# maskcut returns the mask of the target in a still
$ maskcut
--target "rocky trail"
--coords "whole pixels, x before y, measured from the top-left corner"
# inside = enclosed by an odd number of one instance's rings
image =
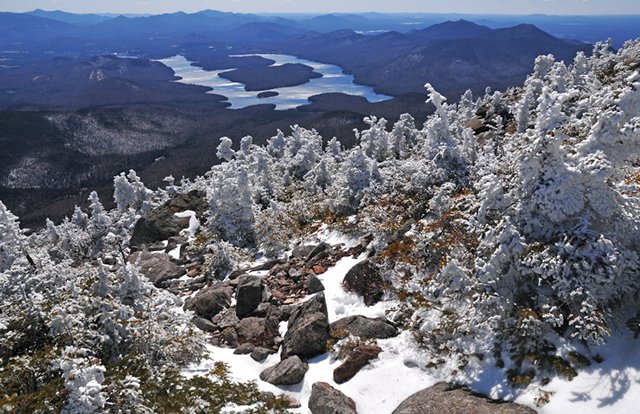
[[[439,382],[424,370],[421,353],[412,342],[411,332],[401,330],[399,324],[386,318],[395,303],[383,301],[384,283],[367,247],[371,239],[354,240],[329,231],[319,231],[311,243],[299,245],[284,257],[269,261],[263,260],[233,271],[222,281],[207,273],[204,266],[206,253],[189,234],[189,217],[198,217],[201,208],[197,194],[178,196],[148,213],[138,221],[132,239],[139,249],[129,257],[157,287],[165,288],[183,299],[183,310],[193,312],[192,324],[209,335],[208,359],[183,371],[186,376],[202,374],[212,369],[217,360],[229,364],[234,380],[258,381],[260,389],[274,395],[286,395],[300,412],[323,413],[468,413],[468,407],[482,407],[485,413],[534,413],[534,409],[511,403],[497,403],[460,386]],[[234,406],[228,409],[234,412],[251,408]]]

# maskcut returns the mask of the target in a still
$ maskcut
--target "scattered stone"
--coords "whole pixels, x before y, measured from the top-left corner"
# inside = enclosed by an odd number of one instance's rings
[[[218,330],[218,327],[213,323],[207,319],[198,316],[194,316],[192,319],[192,323],[197,327],[203,331],[208,332],[214,332]]]
[[[196,267],[189,269],[187,272],[187,276],[191,278],[194,278],[198,276],[202,273],[202,269],[198,267]]]
[[[166,282],[170,280],[179,278],[187,272],[182,267],[178,266],[171,261],[171,256],[163,253],[158,253],[152,254],[145,250],[142,251],[136,252],[129,256],[128,261],[131,263],[138,263],[140,267],[140,271],[157,287],[166,287]]]
[[[306,257],[306,261],[308,261],[312,259],[321,253],[322,253],[326,251],[331,247],[329,244],[322,242],[311,250]]]
[[[229,307],[231,303],[231,289],[224,285],[215,285],[201,290],[193,297],[186,301],[184,306],[185,310],[189,310],[193,311],[198,315],[208,319],[212,318],[223,310]]]
[[[147,246],[148,251],[158,251],[163,250],[165,249],[165,245],[164,242],[160,241],[159,241]]]
[[[383,317],[375,318],[371,318],[359,315],[342,318],[330,324],[330,330],[332,331],[343,330],[354,336],[379,339],[384,339],[394,337],[398,335],[398,331],[397,330],[390,321]]]
[[[325,272],[326,271],[322,266],[316,265],[312,267],[312,269],[315,275],[321,274]]]
[[[238,335],[233,327],[230,327],[223,330],[220,339],[221,339],[223,343],[232,348],[236,348],[238,345]]]
[[[293,312],[288,323],[288,329],[283,339],[281,357],[283,359],[293,355],[297,355],[305,359],[309,359],[326,352],[326,344],[329,338],[329,325],[325,298],[323,293],[319,293],[313,298],[297,307]]]
[[[257,347],[250,353],[250,357],[254,360],[258,362],[260,362],[264,360],[270,355],[274,353],[275,353],[275,351],[271,349],[262,347]]]
[[[372,306],[381,300],[384,292],[384,281],[377,267],[370,260],[364,260],[354,266],[348,271],[343,280],[343,285],[346,290],[356,293],[364,299],[365,305]]]
[[[238,269],[240,270],[235,270],[230,273],[227,278],[227,279],[232,280],[234,280],[238,278],[243,275],[246,275],[248,269]]]
[[[268,261],[259,265],[255,266],[248,270],[253,271],[259,271],[270,270],[277,265],[282,265],[287,263],[286,260],[282,259],[277,259],[269,261]]]
[[[339,384],[346,382],[356,375],[362,368],[368,364],[370,360],[377,358],[382,349],[378,346],[372,345],[359,345],[353,352],[341,365],[334,369],[333,374],[334,381]]]
[[[231,308],[228,308],[215,315],[212,319],[213,323],[219,327],[217,328],[224,329],[230,327],[235,327],[239,320],[236,314],[235,309]]]
[[[537,414],[534,409],[518,404],[496,400],[489,399],[488,397],[474,393],[466,387],[459,386],[443,382],[439,382],[433,386],[418,392],[412,395],[402,402],[393,412],[393,414],[466,414],[471,413],[494,414]]]
[[[291,257],[292,258],[305,258],[317,247],[314,245],[301,245],[296,247],[292,250]]]
[[[312,387],[311,395],[309,400],[308,407],[312,414],[357,414],[355,402],[350,398],[341,392],[325,382],[315,382]]]
[[[324,286],[318,277],[314,275],[310,275],[305,284],[307,288],[307,293],[310,294],[318,293],[319,292],[324,291],[325,287]]]
[[[302,381],[309,367],[307,363],[302,361],[298,356],[292,356],[283,360],[277,364],[264,370],[259,375],[260,379],[274,385],[293,385]]]
[[[243,355],[250,354],[254,351],[255,347],[253,344],[249,343],[244,343],[242,344],[241,344],[235,349],[233,353],[238,355]]]
[[[322,251],[310,258],[305,262],[305,267],[310,268],[314,267],[317,263],[322,262],[330,257],[330,250],[326,250]]]
[[[303,279],[305,275],[305,272],[299,269],[293,268],[289,270],[289,277],[293,280],[297,282]]]
[[[243,318],[250,315],[255,310],[265,297],[264,287],[262,277],[257,276],[245,275],[238,278],[238,286],[236,294],[236,313],[239,318]]]
[[[285,298],[285,294],[280,291],[276,289],[272,289],[271,292],[272,297],[278,300],[282,300]]]

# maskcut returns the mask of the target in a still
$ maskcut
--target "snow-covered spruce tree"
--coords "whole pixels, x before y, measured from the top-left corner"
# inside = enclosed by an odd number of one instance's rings
[[[117,207],[120,212],[125,212],[129,209],[132,209],[136,212],[145,212],[149,207],[147,202],[152,192],[146,188],[137,174],[134,170],[130,170],[128,174],[122,173],[118,175],[114,178],[114,197]]]
[[[0,273],[10,268],[17,256],[24,255],[23,248],[24,240],[25,238],[19,226],[19,222],[18,218],[10,212],[0,200]]]
[[[244,247],[255,243],[254,224],[253,202],[247,169],[243,166],[237,172],[229,169],[220,173],[214,178],[212,192],[210,199],[210,215],[209,224],[211,228],[219,233],[223,239],[237,246]]]

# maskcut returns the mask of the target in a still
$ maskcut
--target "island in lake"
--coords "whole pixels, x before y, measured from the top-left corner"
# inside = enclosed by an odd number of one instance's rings
[[[257,94],[257,97],[261,99],[279,96],[279,93],[275,91],[265,91]]]
[[[302,85],[308,82],[312,79],[321,78],[323,75],[314,71],[314,68],[300,63],[287,63],[282,65],[272,66],[244,67],[225,72],[220,73],[219,76],[231,81],[245,84],[245,91],[263,91],[271,89],[278,88]]]

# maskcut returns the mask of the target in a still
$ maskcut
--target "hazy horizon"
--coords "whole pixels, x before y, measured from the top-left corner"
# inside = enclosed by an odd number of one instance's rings
[[[365,13],[372,12],[401,14],[406,13],[452,14],[523,15],[539,14],[579,16],[600,15],[619,15],[640,14],[640,3],[636,0],[620,0],[612,4],[604,0],[521,0],[511,1],[507,4],[502,0],[487,0],[479,4],[474,0],[461,0],[454,3],[440,0],[427,2],[418,0],[398,0],[392,3],[382,0],[373,0],[366,2],[354,0],[329,1],[313,0],[188,0],[184,1],[170,0],[159,1],[149,0],[136,1],[120,0],[100,0],[88,2],[79,0],[57,0],[53,1],[35,0],[16,1],[12,0],[0,0],[0,11],[11,12],[26,12],[38,9],[53,11],[57,10],[74,13],[119,14],[159,14],[183,11],[189,13],[210,9],[228,12],[249,13],[300,14],[348,13]]]

